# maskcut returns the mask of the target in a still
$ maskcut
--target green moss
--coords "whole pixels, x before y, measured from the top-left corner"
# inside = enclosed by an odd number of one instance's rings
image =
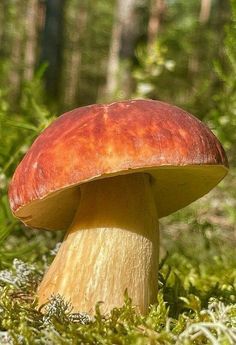
[[[236,264],[235,247],[236,243],[235,232],[235,190],[231,187],[236,181],[235,173],[230,175],[215,191],[190,207],[162,221],[161,231],[162,237],[161,260],[159,276],[159,291],[156,304],[150,307],[149,315],[141,316],[136,313],[128,294],[124,295],[124,307],[113,309],[109,316],[101,315],[98,303],[95,316],[91,318],[84,314],[72,313],[69,301],[65,301],[59,296],[53,296],[46,307],[44,315],[37,307],[36,288],[44,272],[56,254],[59,242],[64,234],[30,230],[17,227],[0,246],[0,344],[120,344],[124,345],[174,344],[180,345],[197,344],[232,345],[236,343]]]
[[[160,272],[160,284],[161,288],[157,296],[157,303],[151,307],[148,316],[141,316],[136,313],[130,298],[125,294],[123,308],[114,308],[109,316],[103,316],[97,304],[96,313],[92,319],[84,314],[72,313],[70,303],[65,301],[59,296],[53,296],[47,305],[43,315],[37,308],[37,300],[35,296],[36,287],[42,273],[42,263],[38,260],[34,264],[26,263],[18,259],[13,260],[11,268],[0,271],[0,334],[1,344],[138,344],[234,344],[236,340],[236,274],[232,260],[227,262],[228,253],[223,257],[213,257],[203,264],[197,265],[182,253],[174,253],[165,259]]]

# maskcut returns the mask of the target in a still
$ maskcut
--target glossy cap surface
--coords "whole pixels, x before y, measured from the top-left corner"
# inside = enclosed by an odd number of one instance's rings
[[[161,218],[187,205],[208,192],[224,177],[228,169],[227,157],[221,145],[215,136],[201,121],[179,108],[162,102],[150,100],[131,100],[102,105],[95,105],[78,108],[62,115],[39,135],[15,171],[9,190],[10,203],[13,213],[27,225],[32,227],[58,230],[67,228],[71,222],[79,203],[80,195],[79,185],[97,179],[101,179],[134,172],[146,172],[152,176],[152,184],[155,195],[158,213]]]

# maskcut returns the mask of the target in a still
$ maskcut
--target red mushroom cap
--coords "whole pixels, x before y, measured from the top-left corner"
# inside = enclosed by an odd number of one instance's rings
[[[221,145],[215,136],[201,121],[179,108],[162,102],[150,100],[132,100],[103,105],[94,105],[78,108],[62,115],[39,135],[15,171],[9,190],[10,203],[13,213],[27,225],[32,227],[50,229],[64,229],[68,227],[72,220],[79,203],[80,195],[79,185],[97,179],[101,179],[119,175],[141,172],[149,173],[152,177],[152,183],[159,217],[165,216],[183,207],[207,193],[226,175],[228,164],[226,155]]]

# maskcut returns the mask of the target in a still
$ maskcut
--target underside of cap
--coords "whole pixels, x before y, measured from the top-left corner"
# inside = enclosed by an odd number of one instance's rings
[[[150,100],[131,100],[102,105],[100,104],[75,109],[61,116],[39,135],[17,168],[10,184],[9,193],[10,206],[14,214],[27,225],[32,227],[58,230],[67,228],[71,222],[80,200],[80,185],[91,181],[120,175],[141,172],[148,173],[152,178],[153,188],[156,200],[159,217],[165,216],[187,205],[205,194],[215,186],[227,173],[228,165],[227,158],[223,148],[215,136],[203,123],[193,116],[179,108],[162,102]]]
[[[192,202],[198,199],[207,193],[216,185],[221,181],[228,171],[226,167],[217,165],[215,166],[189,166],[177,167],[171,166],[155,167],[145,170],[136,169],[132,172],[148,173],[151,177],[151,183],[157,207],[158,217],[162,218],[186,206]],[[14,215],[23,221],[27,226],[50,230],[64,230],[68,228],[74,217],[80,201],[80,185],[73,185],[57,192],[52,193],[48,196],[42,199],[37,200],[19,209]],[[131,171],[124,171],[121,173],[97,177],[91,181],[107,178],[123,174],[131,174]]]

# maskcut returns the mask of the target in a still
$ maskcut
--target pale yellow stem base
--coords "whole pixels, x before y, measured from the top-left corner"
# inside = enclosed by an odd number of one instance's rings
[[[139,174],[125,175],[91,182],[81,186],[81,201],[78,211],[52,264],[46,273],[38,289],[39,303],[44,304],[52,294],[61,294],[65,299],[70,301],[74,311],[93,314],[95,305],[98,301],[102,301],[101,309],[104,313],[109,312],[114,306],[121,306],[124,302],[124,293],[126,289],[134,304],[141,313],[146,313],[150,303],[156,302],[157,288],[158,260],[159,237],[158,232],[158,218],[152,192],[149,175],[138,173]]]

